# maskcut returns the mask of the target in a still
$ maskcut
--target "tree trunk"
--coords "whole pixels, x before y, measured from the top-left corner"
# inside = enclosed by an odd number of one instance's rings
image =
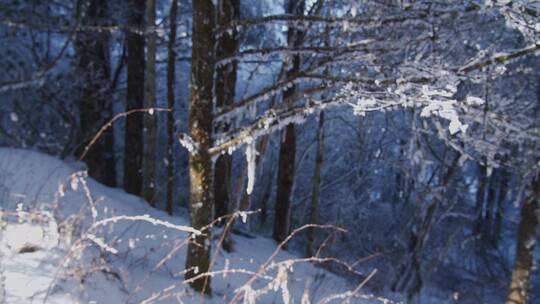
[[[278,172],[277,191],[275,207],[273,239],[281,243],[288,235],[290,226],[290,213],[291,197],[295,171],[296,137],[294,124],[289,124],[283,131],[278,164]],[[303,39],[303,34],[300,30],[290,27],[288,31],[288,45],[291,47],[297,47],[301,46]],[[289,0],[286,9],[287,13],[299,16],[303,14],[305,5],[304,0]],[[292,60],[292,66],[287,72],[287,79],[299,73],[300,69],[300,54],[294,54]],[[286,106],[293,102],[289,99],[295,94],[296,86],[294,85],[284,92],[283,98]]]
[[[261,222],[264,226],[267,222],[268,210],[268,202],[269,202],[272,190],[273,179],[274,173],[273,167],[269,172],[266,184],[260,203],[261,208],[260,219]]]
[[[508,191],[508,185],[510,178],[510,173],[505,170],[501,169],[499,189],[499,194],[498,194],[496,211],[495,215],[493,232],[495,237],[494,241],[496,246],[502,237],[501,233],[503,220],[505,211],[506,199]]]
[[[521,209],[521,217],[518,230],[516,249],[516,254],[510,287],[506,304],[523,304],[528,302],[531,274],[533,270],[534,262],[534,254],[537,237],[537,232],[539,224],[540,204],[540,172],[537,172],[531,183],[530,195],[526,197],[524,204]],[[537,106],[534,113],[537,123],[540,112],[540,80],[537,83]],[[538,164],[538,159],[535,160]]]
[[[156,108],[156,36],[155,26],[156,12],[156,4],[155,0],[147,0],[147,27],[148,31],[146,71],[145,94],[146,108]],[[154,207],[156,202],[155,191],[156,165],[156,139],[157,126],[156,115],[145,115],[145,127],[146,143],[144,159],[144,191],[143,195],[146,201]]]
[[[176,41],[176,34],[177,28],[176,24],[178,7],[178,0],[172,0],[169,16],[169,24],[170,26],[168,43],[167,48],[168,53],[167,66],[167,97],[168,107],[171,111],[167,113],[167,147],[166,151],[167,167],[167,180],[166,209],[168,213],[172,215],[174,205],[173,201],[174,187],[174,160],[173,153],[174,149],[175,131],[174,113],[175,103],[175,91],[176,71],[175,67],[176,59],[176,54],[174,48]]]
[[[425,213],[419,217],[417,226],[413,221],[414,225],[410,231],[410,238],[408,243],[407,254],[404,262],[400,266],[396,277],[391,287],[391,291],[405,291],[409,302],[412,302],[413,298],[418,295],[423,287],[422,264],[422,252],[435,222],[437,221],[437,215],[444,198],[447,194],[448,185],[459,167],[458,166],[460,155],[456,154],[451,163],[447,168],[443,176],[440,184],[433,196],[433,199],[428,206]]]
[[[189,165],[190,177],[190,201],[189,205],[191,226],[196,229],[201,229],[211,222],[213,206],[212,160],[208,150],[211,146],[212,132],[213,89],[214,39],[213,35],[215,10],[212,0],[198,0],[192,2],[193,14],[192,59],[189,108],[189,126],[191,139],[196,143],[197,149],[190,153]],[[209,270],[210,258],[210,228],[194,238],[189,242],[186,263],[186,279],[192,278]],[[206,276],[195,280],[190,284],[197,292],[211,293],[209,276]]]
[[[313,181],[313,187],[311,200],[310,213],[310,224],[317,224],[318,220],[318,213],[320,197],[321,172],[322,167],[324,150],[324,112],[321,112],[319,118],[319,124],[317,132],[317,147],[315,163],[315,167]],[[315,228],[309,228],[308,233],[306,251],[306,255],[310,258],[313,254],[313,246],[315,235]]]
[[[485,165],[479,165],[478,185],[476,193],[476,204],[475,209],[476,219],[474,225],[475,225],[473,233],[476,235],[482,234],[484,221],[485,207],[486,186],[488,182],[487,169]]]
[[[521,218],[519,226],[516,250],[516,257],[509,291],[506,304],[522,304],[527,303],[529,295],[529,291],[531,275],[534,262],[534,252],[538,226],[539,222],[538,216],[540,209],[540,174],[537,174],[532,184],[532,191],[531,195],[527,197],[521,210]]]
[[[76,35],[75,45],[78,73],[80,77],[80,87],[79,108],[80,130],[79,137],[81,146],[77,150],[76,155],[82,155],[87,146],[89,149],[84,160],[87,165],[89,175],[101,183],[112,187],[116,186],[116,176],[114,160],[114,138],[112,128],[105,132],[100,139],[89,148],[88,145],[93,136],[98,132],[99,128],[110,120],[112,116],[111,92],[109,88],[110,77],[109,44],[109,34],[102,32],[81,32]],[[94,0],[81,3],[79,9],[83,15],[82,24],[89,26],[97,26],[104,25],[107,14],[107,2],[103,0]]]
[[[128,16],[127,20],[128,28],[126,35],[127,41],[127,78],[126,111],[143,108],[144,91],[145,53],[144,47],[145,43],[144,36],[141,31],[145,30],[144,29],[145,0],[128,0]],[[125,128],[124,165],[124,189],[129,193],[137,195],[142,195],[142,171],[143,139],[143,115],[139,113],[127,115]]]
[[[216,219],[229,213],[228,211],[228,207],[230,203],[229,185],[230,185],[231,160],[231,156],[227,154],[223,155],[220,155],[217,160],[215,165],[214,180],[215,211],[214,217]]]
[[[219,155],[215,165],[214,186],[215,208],[215,218],[223,216],[229,213],[230,199],[229,186],[230,188],[231,166],[231,157],[229,154]],[[216,106],[218,108],[232,104],[234,100],[237,75],[237,63],[234,59],[232,62],[217,67],[215,88]],[[220,0],[218,10],[217,21],[219,26],[224,26],[239,18],[240,4],[240,0]],[[226,32],[217,39],[217,58],[228,57],[232,56],[238,51],[238,42],[236,30],[231,32]],[[226,132],[231,128],[226,122],[216,128],[217,133]]]
[[[278,242],[282,242],[289,234],[291,210],[290,209],[291,202],[290,202],[295,170],[296,137],[294,124],[289,124],[286,128],[283,135],[284,138],[281,143],[280,148],[280,154],[278,166],[278,177],[274,221],[273,239]]]
[[[498,236],[497,234],[496,221],[498,216],[500,205],[501,195],[503,195],[503,177],[506,173],[500,168],[494,168],[492,173],[488,180],[485,214],[483,224],[482,235],[486,244],[496,249]]]

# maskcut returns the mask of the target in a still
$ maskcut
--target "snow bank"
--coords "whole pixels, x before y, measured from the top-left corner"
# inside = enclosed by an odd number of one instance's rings
[[[0,153],[0,205],[2,209],[0,237],[0,295],[6,303],[158,303],[199,302],[203,300],[183,283],[186,242],[190,229],[185,217],[171,217],[161,211],[153,209],[144,201],[121,190],[108,188],[87,177],[80,164],[68,164],[52,157],[31,151],[1,148]],[[278,263],[282,261],[299,258],[281,251],[273,260],[272,268],[250,287],[256,291],[272,282],[270,290],[256,299],[256,303],[282,303],[289,299],[291,303],[318,303],[331,295],[356,289],[345,280],[308,263]],[[277,246],[273,241],[263,238],[246,238],[234,235],[236,253],[214,251],[215,260],[211,270],[216,273],[212,278],[213,297],[204,299],[206,303],[228,303],[252,275],[270,256]],[[344,294],[337,302],[350,298],[352,303],[381,303],[377,300],[369,301],[360,300],[357,294]]]

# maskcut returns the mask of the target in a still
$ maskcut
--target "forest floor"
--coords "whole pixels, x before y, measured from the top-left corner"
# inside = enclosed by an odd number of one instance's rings
[[[2,209],[0,224],[0,303],[227,303],[242,289],[255,301],[240,301],[246,303],[341,303],[346,300],[352,303],[394,303],[367,294],[365,289],[308,262],[280,262],[298,260],[302,258],[288,251],[281,251],[274,257],[263,277],[247,289],[244,284],[272,255],[278,245],[270,239],[261,237],[246,237],[235,235],[235,251],[231,253],[214,249],[219,236],[214,236],[212,255],[215,259],[211,270],[216,272],[211,281],[213,295],[209,297],[194,293],[183,280],[187,233],[182,231],[189,224],[186,216],[169,216],[164,212],[153,208],[139,198],[118,189],[108,188],[84,176],[77,163],[67,163],[52,157],[32,151],[2,148],[0,152],[0,205]]]

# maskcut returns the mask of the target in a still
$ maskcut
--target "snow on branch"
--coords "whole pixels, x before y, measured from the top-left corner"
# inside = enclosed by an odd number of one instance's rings
[[[195,235],[199,235],[203,233],[201,231],[191,227],[182,225],[178,225],[165,221],[154,218],[147,214],[143,214],[145,215],[129,216],[125,215],[117,216],[112,217],[101,220],[92,225],[91,229],[93,229],[113,223],[120,221],[140,221],[147,222],[154,225],[164,226],[164,227],[183,232],[191,233]]]
[[[4,93],[4,92],[22,89],[30,87],[34,87],[37,88],[42,87],[45,83],[46,78],[42,76],[41,76],[34,79],[19,81],[0,84],[0,93]]]
[[[147,35],[154,33],[162,35],[167,33],[168,24],[164,24],[157,26],[149,27],[142,29],[135,26],[129,26],[117,24],[115,25],[88,25],[74,24],[68,25],[57,23],[51,23],[51,19],[46,22],[39,22],[19,21],[7,18],[0,20],[0,24],[7,27],[21,30],[28,29],[36,30],[46,32],[64,33],[85,32],[111,33],[124,32],[129,32],[140,35]]]
[[[238,115],[237,111],[241,111],[243,107],[261,101],[266,100],[277,95],[278,95],[292,87],[303,79],[305,75],[304,73],[300,73],[297,75],[289,78],[279,82],[267,88],[262,91],[235,103],[230,105],[225,106],[220,108],[218,112],[214,115],[214,119],[218,120],[221,119],[226,119],[230,117],[234,117]]]
[[[136,113],[147,113],[152,116],[156,112],[171,112],[172,110],[168,108],[143,108],[141,109],[134,109],[124,112],[120,113],[116,115],[109,121],[103,125],[91,140],[87,146],[86,145],[82,154],[79,158],[79,160],[83,160],[86,156],[88,152],[96,142],[103,134],[107,130],[112,127],[115,122],[120,119]]]
[[[282,129],[291,123],[298,124],[303,123],[307,116],[322,110],[330,106],[342,104],[339,100],[329,99],[321,101],[312,101],[305,105],[279,110],[269,109],[257,120],[251,124],[240,129],[222,134],[215,140],[215,145],[209,151],[211,155],[217,155],[225,153],[231,153],[242,145],[250,143],[261,137]]]
[[[534,54],[540,50],[540,41],[537,42],[524,48],[516,50],[509,52],[501,53],[497,53],[492,56],[488,58],[483,58],[485,57],[475,59],[469,63],[462,67],[457,70],[458,72],[463,73],[468,73],[475,70],[481,69],[490,65],[497,64],[503,64],[513,59],[524,56],[530,54]]]
[[[361,84],[351,82],[343,86],[337,98],[343,102],[351,105],[355,114],[363,116],[367,112],[382,111],[396,107],[418,107],[422,108],[420,116],[424,118],[435,116],[442,118],[450,122],[448,128],[451,135],[461,132],[466,132],[468,125],[461,122],[458,112],[461,108],[469,104],[460,105],[453,97],[457,91],[457,85],[459,82],[459,78],[450,72],[444,71],[439,72],[433,75],[426,75],[426,71],[419,72],[419,71],[410,70],[403,72],[416,74],[413,79],[421,79],[422,83],[406,80],[408,79],[396,79],[395,85],[386,87],[386,91],[376,91],[364,89]],[[473,104],[483,103],[481,99],[477,97],[469,97]],[[432,82],[426,83],[429,79]]]
[[[437,116],[449,121],[449,130],[452,135],[467,130],[467,125],[461,122],[458,113],[462,107],[473,106],[483,102],[480,97],[469,97],[469,103],[460,103],[453,98],[460,80],[456,75],[448,71],[428,72],[408,67],[401,74],[411,76],[400,78],[374,79],[370,81],[360,81],[353,77],[328,77],[336,81],[346,82],[334,98],[322,100],[311,100],[302,105],[279,110],[269,109],[254,122],[242,128],[217,135],[214,142],[214,146],[210,149],[210,154],[215,155],[232,152],[242,145],[251,143],[261,136],[266,135],[280,130],[290,123],[299,124],[303,123],[307,116],[316,113],[330,106],[343,105],[351,105],[356,115],[363,115],[367,112],[382,111],[388,110],[398,106],[423,108],[421,117]],[[347,83],[346,80],[354,80]],[[320,78],[327,77],[319,75]]]
[[[265,58],[265,57],[278,54],[299,55],[326,55],[335,53],[354,52],[361,50],[367,52],[371,51],[366,46],[373,42],[373,39],[367,39],[351,44],[344,46],[329,47],[319,46],[312,46],[290,47],[286,46],[267,48],[256,48],[243,50],[231,56],[222,57],[217,59],[215,64],[219,67],[230,63],[235,60],[239,60],[243,57],[250,56],[259,56]]]
[[[505,19],[508,27],[516,29],[523,34],[524,37],[530,41],[534,41],[538,39],[538,35],[540,32],[540,7],[537,0],[515,0],[511,1],[505,0],[486,0],[484,4],[486,8],[494,8],[500,12]]]
[[[303,80],[316,79],[321,77],[311,77],[309,74],[328,66],[332,64],[340,56],[347,54],[350,55],[356,51],[351,51],[347,48],[337,49],[333,55],[320,60],[297,74],[278,82],[267,88],[244,99],[227,106],[222,107],[215,113],[214,118],[216,120],[227,120],[233,117],[237,117],[239,112],[243,111],[245,107],[255,103],[269,99],[278,95],[289,89]],[[355,45],[371,42],[368,40],[363,40],[354,44]]]
[[[178,139],[181,145],[182,146],[187,149],[190,154],[194,154],[198,153],[199,149],[199,144],[192,139],[189,135],[184,133],[180,133],[179,135],[178,133]]]
[[[418,11],[408,14],[399,14],[382,18],[380,16],[360,18],[361,17],[343,17],[327,16],[305,15],[301,16],[285,14],[279,15],[273,15],[255,18],[236,20],[219,28],[214,34],[218,37],[235,29],[239,31],[244,27],[286,23],[286,25],[299,28],[300,27],[308,28],[314,23],[324,24],[328,26],[332,26],[343,27],[344,24],[360,25],[365,26],[369,24],[376,25],[397,23],[417,19],[424,19],[429,16],[427,12],[423,11]]]

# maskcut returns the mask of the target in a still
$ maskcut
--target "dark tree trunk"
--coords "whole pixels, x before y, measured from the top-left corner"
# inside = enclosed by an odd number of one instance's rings
[[[110,84],[109,35],[104,32],[81,32],[76,35],[75,44],[78,73],[81,77],[79,83],[81,94],[79,98],[80,140],[80,146],[76,153],[79,157],[88,148],[84,161],[87,165],[89,175],[101,183],[112,187],[116,186],[116,176],[114,156],[114,139],[112,127],[107,130],[92,146],[88,145],[100,128],[112,118],[112,106]],[[81,24],[89,26],[102,26],[106,24],[107,12],[107,0],[91,0],[79,4],[79,10],[83,16]]]
[[[291,212],[290,208],[291,202],[290,202],[295,172],[296,137],[294,124],[289,124],[286,128],[283,135],[284,139],[281,141],[280,150],[280,154],[278,166],[278,176],[274,224],[273,239],[281,243],[289,234]]]
[[[321,173],[322,169],[323,160],[324,152],[324,112],[321,112],[319,118],[319,124],[317,134],[317,149],[315,163],[315,168],[314,172],[312,193],[310,211],[310,224],[317,224],[318,220],[318,215],[320,196]],[[306,251],[306,255],[310,258],[313,254],[313,246],[315,238],[315,228],[309,228],[308,233]]]
[[[507,299],[507,304],[524,304],[528,302],[531,275],[533,270],[535,243],[539,222],[538,216],[540,211],[540,174],[537,175],[532,183],[531,193],[526,199],[521,209],[521,218],[519,226],[517,243],[516,248],[516,257],[509,291]]]
[[[483,223],[483,234],[487,241],[491,243],[493,239],[493,227],[494,215],[496,206],[497,194],[499,186],[499,174],[498,169],[493,169],[492,175],[488,177],[488,186],[485,207],[485,214]]]
[[[230,196],[229,189],[230,183],[231,161],[231,156],[227,154],[223,155],[220,155],[216,161],[215,167],[214,178],[214,185],[215,207],[215,212],[214,217],[216,219],[229,213],[228,211],[230,203]]]
[[[531,184],[531,193],[527,196],[521,210],[521,217],[518,232],[518,238],[516,248],[516,255],[509,292],[508,291],[507,304],[524,304],[528,302],[531,277],[533,271],[534,261],[534,254],[538,231],[540,210],[540,172],[537,172]],[[537,107],[535,113],[537,119],[540,112],[540,80],[537,83]]]
[[[498,193],[496,212],[494,217],[494,226],[493,231],[495,238],[494,240],[496,245],[502,236],[501,234],[503,218],[504,217],[506,201],[507,201],[508,186],[510,179],[510,173],[506,171],[502,170],[501,172],[499,190],[499,195]]]
[[[273,235],[273,239],[281,243],[288,235],[290,227],[290,219],[291,197],[295,172],[296,137],[294,124],[288,124],[283,133],[279,153],[277,190],[275,208],[275,213]],[[291,47],[297,47],[301,46],[303,39],[303,33],[298,29],[291,27],[288,31],[288,45]],[[304,0],[289,0],[287,4],[286,12],[298,16],[303,15],[305,5]],[[294,54],[292,60],[292,66],[287,72],[287,79],[299,73],[300,69],[300,55]],[[296,90],[296,86],[294,85],[284,92],[283,98],[286,107],[292,103],[291,99]]]
[[[228,154],[218,156],[215,166],[214,185],[215,209],[215,218],[221,217],[229,213],[230,203],[230,195],[229,191],[231,171],[231,156]],[[216,107],[219,108],[233,103],[235,95],[236,82],[237,76],[237,63],[234,59],[233,61],[224,65],[217,67],[216,74],[215,92],[216,96]],[[226,25],[239,18],[240,4],[240,0],[220,0],[218,6],[217,21],[219,26]],[[238,51],[238,41],[236,31],[225,33],[217,39],[217,58],[228,57],[232,56]],[[215,130],[218,132],[224,132],[228,131],[230,126],[227,124],[222,124]]]
[[[270,199],[271,193],[274,177],[274,172],[276,172],[272,169],[268,174],[268,176],[265,188],[260,202],[261,210],[260,216],[260,220],[263,225],[266,224],[268,215],[268,202]]]
[[[145,0],[128,0],[128,17],[127,21],[128,29],[126,34],[127,44],[127,78],[126,111],[143,108],[144,92],[145,54],[145,40],[142,31],[144,30]],[[127,115],[125,129],[124,178],[124,189],[129,193],[137,195],[142,195],[142,167],[143,145],[143,115],[139,113]]]
[[[486,184],[487,186],[488,180],[487,173],[487,169],[485,165],[479,165],[478,184],[476,194],[476,203],[475,210],[476,218],[473,234],[477,235],[482,233],[483,229],[485,210]]]
[[[146,201],[154,206],[156,202],[155,190],[156,168],[156,157],[157,125],[156,114],[145,115],[145,136],[146,144],[144,152],[144,184],[143,195]],[[156,0],[147,0],[147,26],[148,34],[146,70],[147,75],[145,85],[145,108],[156,108],[156,41],[157,37],[155,25],[156,15]]]
[[[212,160],[208,150],[211,146],[212,132],[213,89],[214,39],[213,34],[215,9],[212,0],[198,0],[192,2],[193,14],[192,59],[189,108],[189,126],[190,136],[197,145],[196,151],[191,152],[189,161],[190,177],[190,220],[193,228],[200,229],[208,225],[211,221],[214,201],[213,196],[213,183]],[[210,262],[210,232],[208,228],[204,233],[193,238],[189,243],[186,262],[186,279],[190,279],[209,270]],[[193,281],[190,285],[197,291],[211,294],[210,283],[210,277],[205,276]]]
[[[168,52],[167,71],[167,97],[168,107],[171,111],[167,113],[167,147],[166,151],[167,165],[167,184],[166,205],[166,209],[169,214],[173,214],[174,201],[173,203],[174,185],[174,159],[173,155],[175,135],[174,134],[175,130],[174,125],[175,91],[176,71],[175,67],[176,55],[174,48],[176,41],[176,33],[177,29],[176,25],[178,6],[178,0],[173,0],[171,4],[170,12],[169,16],[170,28],[168,44],[167,48]]]
[[[406,291],[409,302],[420,293],[423,287],[422,264],[422,252],[433,227],[436,221],[439,208],[442,203],[447,191],[448,185],[457,171],[459,158],[459,154],[453,158],[451,163],[447,168],[442,178],[440,186],[438,188],[439,193],[435,193],[432,201],[427,208],[425,213],[419,217],[419,223],[411,229],[407,252],[404,263],[400,267],[396,277],[390,288],[394,291]]]

